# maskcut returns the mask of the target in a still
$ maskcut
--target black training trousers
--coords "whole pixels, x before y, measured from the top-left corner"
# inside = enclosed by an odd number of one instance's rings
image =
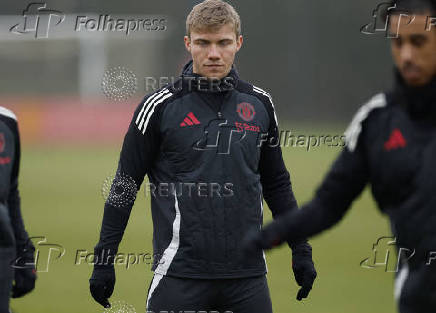
[[[147,303],[147,313],[175,312],[179,313],[183,312],[198,313],[254,313],[272,313],[272,306],[266,276],[260,276],[247,278],[227,279],[199,279],[181,278],[166,276],[155,274],[149,289]]]

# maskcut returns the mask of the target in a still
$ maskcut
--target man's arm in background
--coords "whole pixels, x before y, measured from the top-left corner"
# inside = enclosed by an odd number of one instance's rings
[[[14,155],[11,175],[10,180],[10,187],[7,202],[11,224],[15,240],[16,254],[14,265],[15,269],[14,282],[12,289],[12,297],[14,298],[21,297],[33,290],[35,286],[36,274],[34,255],[35,248],[30,240],[27,232],[25,228],[21,212],[21,204],[18,186],[18,182],[21,154],[21,149],[18,125],[16,118],[11,118],[7,120],[7,124],[14,137]]]
[[[346,133],[346,146],[333,164],[321,185],[318,189],[313,200],[303,206],[301,210],[296,210],[288,213],[264,228],[256,240],[257,244],[265,249],[269,249],[285,241],[296,241],[313,236],[329,228],[339,222],[351,205],[353,201],[362,191],[369,180],[369,170],[367,160],[367,153],[365,149],[364,139],[367,122],[359,119],[362,115],[357,114]]]
[[[157,101],[158,97],[153,97],[156,93],[145,98],[135,111],[127,132],[124,139],[116,174],[104,207],[104,212],[99,241],[94,250],[96,261],[90,281],[90,291],[95,300],[105,307],[110,307],[108,300],[113,291],[115,282],[115,274],[113,262],[126,227],[136,195],[159,150],[160,141],[159,124],[161,104]],[[171,93],[166,93],[160,99],[167,97]]]
[[[280,143],[278,123],[272,100],[269,96],[268,99],[264,99],[265,103],[270,119],[270,125],[265,143],[262,139],[261,154],[259,164],[259,169],[264,198],[273,214],[274,219],[287,214],[298,210],[298,205],[293,192],[289,173],[286,168],[283,158]],[[302,287],[297,295],[297,299],[307,298],[317,274],[312,259],[312,248],[305,238],[300,238],[297,241],[289,240],[288,243],[292,251],[292,266],[297,283]]]

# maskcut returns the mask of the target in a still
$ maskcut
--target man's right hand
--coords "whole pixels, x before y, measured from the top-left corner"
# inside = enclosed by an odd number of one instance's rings
[[[91,277],[89,281],[90,283],[90,291],[92,296],[95,300],[105,308],[110,308],[111,306],[108,300],[111,296],[113,292],[115,283],[115,272],[113,264],[101,265],[95,264],[93,272]]]
[[[35,287],[35,282],[37,278],[35,264],[35,257],[34,259],[35,248],[29,238],[25,244],[16,247],[16,254],[17,256],[12,265],[15,268],[14,273],[14,282],[12,288],[12,298],[17,298],[22,297],[32,291]]]
[[[268,250],[281,245],[284,241],[278,230],[277,223],[277,219],[263,228],[262,230],[252,231],[245,235],[242,241],[242,247],[245,254],[246,255],[252,254],[260,250]]]

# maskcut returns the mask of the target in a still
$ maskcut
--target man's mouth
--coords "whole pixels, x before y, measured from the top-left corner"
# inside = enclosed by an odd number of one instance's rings
[[[205,66],[209,68],[218,68],[224,66],[220,64],[206,64]]]
[[[403,67],[402,72],[405,78],[407,79],[414,80],[419,79],[421,74],[421,70],[418,66],[414,65],[407,65]]]

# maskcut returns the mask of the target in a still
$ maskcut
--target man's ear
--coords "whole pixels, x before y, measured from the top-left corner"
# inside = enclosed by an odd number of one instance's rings
[[[185,47],[189,53],[190,51],[191,53],[191,41],[189,37],[188,36],[184,36],[184,39]]]
[[[237,51],[239,51],[242,46],[243,42],[243,37],[241,34],[238,39],[237,37],[237,43],[236,41],[237,47]]]

